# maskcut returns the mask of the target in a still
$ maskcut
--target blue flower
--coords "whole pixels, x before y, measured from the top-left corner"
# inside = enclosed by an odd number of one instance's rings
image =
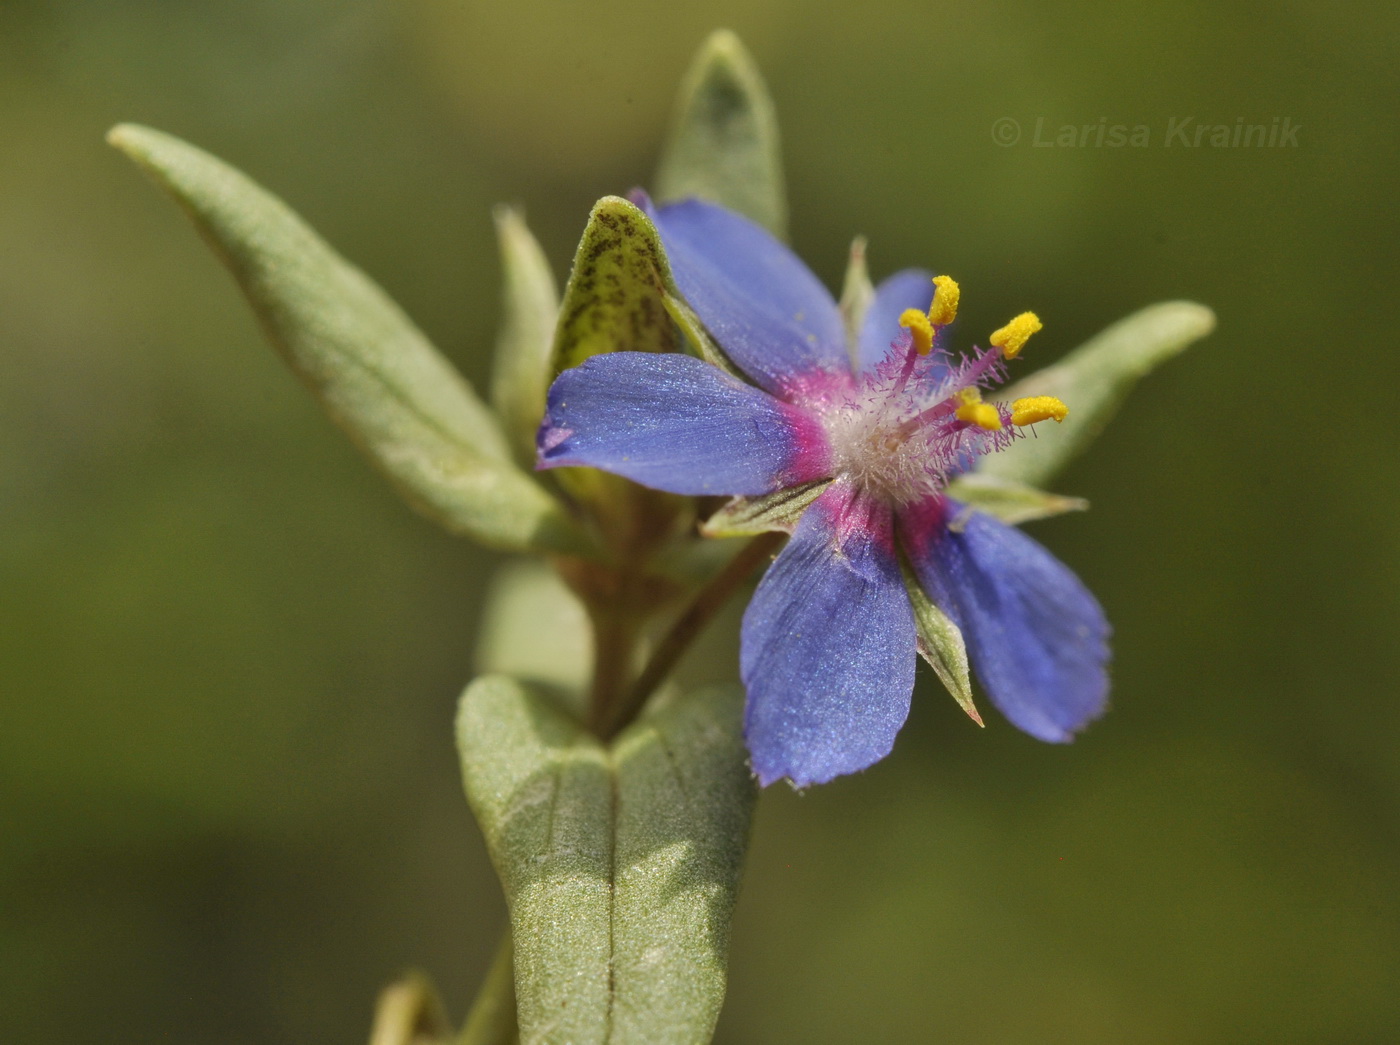
[[[991,700],[1014,725],[1042,741],[1065,742],[1106,707],[1109,626],[1097,601],[1068,568],[1021,531],[952,500],[945,492],[949,479],[1022,436],[1022,425],[1064,416],[1065,406],[1047,396],[1000,405],[981,400],[1040,322],[1027,312],[991,336],[991,348],[955,358],[941,347],[942,331],[956,315],[958,287],[951,279],[910,269],[879,285],[850,354],[839,309],[826,289],[792,252],[752,221],[696,199],[654,209],[643,199],[662,237],[677,285],[728,356],[752,384],[688,355],[620,352],[595,356],[554,381],[538,440],[539,468],[588,465],[676,494],[758,496],[819,480],[830,481],[797,521],[790,539],[764,576],[743,617],[740,672],[747,691],[745,731],[754,769],[764,786],[783,777],[802,787],[866,768],[889,753],[909,710],[916,660],[916,624],[901,566],[901,554],[927,596],[961,628],[972,665]]]

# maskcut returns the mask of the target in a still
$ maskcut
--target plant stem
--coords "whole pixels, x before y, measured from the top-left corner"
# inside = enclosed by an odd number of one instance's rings
[[[600,732],[605,739],[614,736],[637,716],[653,692],[672,671],[686,650],[738,587],[774,552],[786,535],[777,532],[760,535],[749,542],[697,596],[666,633],[623,700],[618,704]]]
[[[591,611],[594,633],[594,666],[588,701],[588,727],[600,736],[614,713],[613,709],[625,695],[635,659],[640,626],[635,616],[625,606],[620,609],[599,607]]]
[[[514,981],[512,937],[507,927],[492,964],[473,1002],[456,1045],[515,1045],[519,1039],[517,1023]]]

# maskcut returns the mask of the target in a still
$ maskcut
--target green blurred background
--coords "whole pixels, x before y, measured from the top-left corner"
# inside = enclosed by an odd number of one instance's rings
[[[798,796],[780,786],[763,795],[738,915],[722,1042],[1360,1043],[1400,1041],[1400,703],[1397,699],[1398,463],[1395,447],[1398,16],[1393,4],[1152,0],[1141,5],[720,2],[693,5],[355,0],[0,0],[0,1027],[8,1041],[286,1043],[363,1041],[377,989],[410,965],[430,970],[460,1017],[504,923],[504,906],[460,791],[449,731],[494,560],[413,516],[366,466],[268,350],[228,279],[172,205],[101,139],[112,122],[138,119],[222,155],[280,194],[393,294],[474,381],[486,379],[499,295],[490,205],[519,201],[562,276],[591,201],[649,179],[678,77],[708,29],[734,27],[759,58],[780,109],[797,250],[833,285],[852,233],[868,234],[875,275],[923,262],[959,276],[966,338],[1029,306],[1048,322],[1031,353],[1045,363],[1124,313],[1158,299],[1190,296],[1219,310],[1219,332],[1154,377],[1059,489],[1090,498],[1094,511],[1032,527],[1098,592],[1116,626],[1115,710],[1071,747],[1040,746],[992,715],[980,732],[924,676],[894,756],[867,773]],[[1296,149],[1165,148],[1168,120],[1302,124]],[[1149,148],[1035,148],[1036,118],[1062,124],[1148,124]],[[1024,129],[1011,147],[991,135],[1003,116]]]

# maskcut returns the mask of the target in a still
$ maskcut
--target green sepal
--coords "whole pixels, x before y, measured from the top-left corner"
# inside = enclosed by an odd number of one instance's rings
[[[545,410],[546,394],[551,377],[551,358],[560,305],[557,285],[544,253],[526,225],[522,212],[514,208],[502,205],[494,211],[501,261],[503,289],[503,317],[496,347],[491,398],[519,462],[532,466],[535,459],[535,437]]]
[[[819,497],[832,480],[824,479],[780,490],[770,494],[754,497],[736,497],[710,516],[699,528],[705,537],[732,537],[749,536],[770,532],[792,533],[803,511]]]
[[[852,241],[840,302],[840,310],[845,332],[847,349],[853,365],[857,367],[859,360],[859,334],[867,312],[875,296],[875,291],[869,275],[866,260],[866,238],[859,236]]]
[[[907,565],[903,564],[903,576],[914,613],[916,628],[916,648],[960,706],[977,725],[984,726],[983,721],[974,703],[965,643],[959,626],[929,598]]]
[[[377,285],[338,255],[284,203],[217,158],[162,132],[123,124],[111,131],[107,140],[148,172],[183,208],[238,281],[270,340],[332,417],[412,505],[450,530],[505,550],[589,553],[591,544],[560,503],[511,461],[506,441],[494,418],[461,376]]]
[[[700,48],[682,84],[669,138],[663,151],[655,182],[658,200],[666,201],[695,196],[723,205],[763,225],[780,238],[786,237],[787,208],[776,115],[770,96],[753,59],[733,32],[722,30],[712,33]]]
[[[709,1040],[724,995],[729,926],[755,793],[741,736],[742,694],[732,687],[707,690],[654,705],[608,749],[547,698],[508,677],[478,678],[463,695],[456,724],[465,788],[505,891],[511,915],[520,1035],[523,1043],[688,1045]]]
[[[971,472],[956,477],[949,485],[946,491],[949,496],[1008,524],[1013,525],[1075,511],[1086,511],[1090,505],[1086,499],[1058,495],[1021,483],[980,472]]]
[[[1195,303],[1178,301],[1151,305],[1112,325],[1061,360],[999,391],[996,398],[1003,401],[1042,395],[1056,396],[1069,406],[1069,415],[1063,422],[1038,424],[1034,437],[1018,441],[1000,453],[983,456],[978,469],[980,473],[1035,486],[1044,485],[1096,437],[1137,382],[1158,366],[1215,329],[1215,315],[1209,308]]]

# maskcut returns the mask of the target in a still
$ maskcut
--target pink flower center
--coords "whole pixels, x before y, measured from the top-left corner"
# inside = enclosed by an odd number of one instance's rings
[[[848,384],[802,389],[804,404],[819,419],[831,448],[833,475],[846,479],[865,494],[896,508],[940,494],[951,477],[970,468],[979,455],[1002,449],[1020,436],[1008,406],[981,402],[981,390],[997,384],[1006,377],[1000,350],[974,350],[973,356],[955,361],[939,349],[921,355],[908,332],[896,339],[883,363]]]

